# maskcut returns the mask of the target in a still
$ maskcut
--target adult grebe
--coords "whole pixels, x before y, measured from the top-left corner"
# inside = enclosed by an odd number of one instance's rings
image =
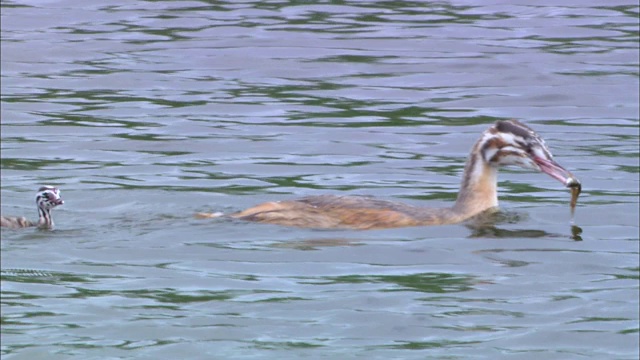
[[[37,226],[37,227],[45,229],[53,229],[54,223],[51,214],[51,210],[55,207],[64,203],[60,196],[60,192],[58,188],[47,186],[42,186],[36,195],[36,202],[39,215],[39,219],[37,223],[28,220],[24,217],[0,217],[0,226],[4,227],[15,228],[13,229]]]
[[[485,131],[473,147],[465,165],[463,179],[455,204],[448,208],[428,208],[358,196],[335,196],[329,195],[305,197],[301,199],[264,203],[240,212],[229,214],[230,217],[251,221],[308,228],[333,228],[372,229],[449,224],[461,222],[488,209],[497,207],[497,169],[502,166],[512,165],[543,172],[560,181],[566,186],[579,191],[581,187],[579,180],[552,159],[552,155],[546,146],[543,139],[530,128],[517,120],[499,121]],[[197,217],[206,218],[224,216],[220,213],[198,213]]]

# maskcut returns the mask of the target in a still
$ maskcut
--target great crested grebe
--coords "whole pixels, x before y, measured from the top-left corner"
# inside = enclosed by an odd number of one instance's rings
[[[38,222],[34,222],[30,221],[24,217],[0,217],[0,226],[5,227],[13,228],[13,229],[38,226],[38,228],[49,229],[53,229],[54,223],[51,214],[51,210],[55,207],[64,203],[60,196],[60,191],[56,187],[44,186],[39,188],[38,192],[36,195],[36,204],[38,209],[39,217]]]
[[[308,228],[378,229],[399,227],[437,225],[459,223],[489,209],[497,207],[497,169],[502,166],[513,165],[546,173],[579,193],[582,184],[571,173],[555,162],[543,139],[530,128],[517,120],[498,121],[485,131],[473,147],[465,165],[463,178],[455,204],[448,208],[434,208],[418,207],[400,203],[359,196],[334,196],[330,195],[312,196],[299,199],[264,203],[227,216],[234,218],[251,221]],[[196,217],[205,218],[224,216],[220,213],[198,213]]]

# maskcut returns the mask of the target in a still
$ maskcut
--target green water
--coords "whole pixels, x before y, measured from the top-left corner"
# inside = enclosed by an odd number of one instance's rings
[[[1,230],[2,359],[193,359],[240,358],[557,359],[638,359],[639,226],[638,6],[634,2],[553,2],[537,5],[515,3],[326,1],[286,2],[117,1],[106,4],[64,1],[36,2],[2,1],[1,143],[2,215],[37,216],[32,197],[40,184],[58,185],[66,204],[54,211],[55,232]],[[500,173],[501,213],[484,226],[460,225],[369,231],[319,231],[222,220],[197,220],[191,215],[200,211],[235,211],[265,201],[321,194],[369,195],[414,204],[445,205],[455,199],[464,162],[479,134],[497,119],[520,118],[543,136],[558,162],[581,178],[583,190],[571,228],[568,191],[548,176],[510,168]]]

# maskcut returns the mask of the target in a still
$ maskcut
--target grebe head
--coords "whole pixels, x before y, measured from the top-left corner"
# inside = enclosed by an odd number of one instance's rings
[[[64,204],[64,202],[61,198],[59,189],[54,187],[48,186],[42,186],[38,191],[36,195],[36,201],[38,208],[48,212],[56,206]]]
[[[580,183],[572,174],[553,160],[553,156],[547,147],[544,141],[537,133],[527,126],[516,120],[498,121],[486,131],[480,143],[481,156],[489,165],[494,167],[512,165],[545,173],[561,182],[568,187],[579,187]]]

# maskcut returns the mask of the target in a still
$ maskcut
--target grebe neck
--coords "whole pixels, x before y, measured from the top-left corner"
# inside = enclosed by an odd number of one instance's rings
[[[51,215],[50,210],[42,207],[38,207],[39,217],[38,224],[36,225],[40,228],[49,229],[53,228],[54,223],[53,222]]]
[[[474,147],[465,165],[462,181],[455,205],[451,209],[455,214],[461,217],[466,218],[473,216],[485,210],[498,206],[497,189],[497,168],[490,165],[483,159],[481,150],[479,152],[480,141]]]

